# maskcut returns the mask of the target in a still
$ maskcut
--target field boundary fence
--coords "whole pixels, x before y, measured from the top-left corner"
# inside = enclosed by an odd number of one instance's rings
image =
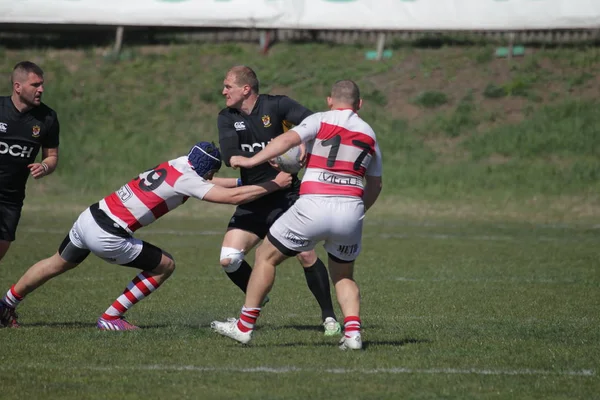
[[[342,44],[375,45],[377,60],[383,56],[385,48],[405,43],[433,45],[447,43],[456,44],[491,43],[508,45],[521,44],[562,45],[600,42],[600,1],[579,0],[372,0],[95,0],[0,0],[0,46],[9,47],[30,43],[39,44],[49,43],[56,38],[64,42],[105,45],[108,39],[117,53],[124,43],[165,42],[183,40],[190,40],[210,42],[255,41],[265,53],[274,42],[291,41],[324,42]]]

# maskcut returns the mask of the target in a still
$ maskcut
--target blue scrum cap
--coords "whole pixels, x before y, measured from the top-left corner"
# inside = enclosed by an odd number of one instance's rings
[[[192,147],[188,155],[188,160],[193,168],[199,176],[203,177],[212,170],[218,171],[222,165],[220,152],[217,146],[213,143],[206,142],[199,142]]]

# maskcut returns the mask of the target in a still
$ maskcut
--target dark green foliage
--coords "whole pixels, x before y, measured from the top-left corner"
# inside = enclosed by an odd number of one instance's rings
[[[445,93],[438,91],[425,91],[418,94],[418,95],[411,99],[411,103],[427,108],[435,108],[445,104],[448,102],[448,97]]]

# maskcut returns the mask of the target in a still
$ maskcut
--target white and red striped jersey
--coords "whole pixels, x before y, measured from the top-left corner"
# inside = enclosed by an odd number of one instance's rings
[[[377,143],[376,136],[372,128],[353,111],[349,109],[338,109],[325,112],[316,113],[308,117],[299,125],[293,128],[306,144],[308,154],[306,166],[300,189],[300,195],[311,194],[362,197],[364,192],[364,175],[375,176],[382,176],[382,159],[380,150]]]
[[[214,185],[201,177],[193,170],[188,161],[187,156],[183,156],[176,159],[165,162],[141,174],[110,195],[99,201],[99,208],[120,226],[131,233],[144,226],[148,225],[157,219],[185,202],[190,196],[201,200]]]

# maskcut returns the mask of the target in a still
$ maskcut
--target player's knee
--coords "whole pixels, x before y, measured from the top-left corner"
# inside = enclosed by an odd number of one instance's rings
[[[243,251],[234,248],[226,247],[222,247],[221,252],[220,259],[220,263],[223,268],[227,273],[231,273],[237,271],[242,263],[244,259],[244,255]]]
[[[0,240],[0,261],[8,251],[9,247],[10,247],[11,243],[10,241],[2,240]]]
[[[316,263],[317,259],[316,251],[312,250],[310,251],[302,252],[296,255],[296,257],[300,263],[304,268],[308,268],[312,266]]]
[[[165,269],[168,275],[170,275],[175,271],[176,265],[175,261],[171,255],[166,254],[163,256],[163,260],[167,260],[166,261]]]
[[[341,281],[346,280],[354,282],[353,271],[354,273],[354,261],[350,261],[350,262],[335,258],[330,254],[329,257],[329,271],[332,282],[336,284]]]
[[[173,257],[168,254],[163,253],[161,260],[157,268],[152,271],[162,275],[166,278],[170,276],[174,272],[176,265],[175,261],[174,261]]]

